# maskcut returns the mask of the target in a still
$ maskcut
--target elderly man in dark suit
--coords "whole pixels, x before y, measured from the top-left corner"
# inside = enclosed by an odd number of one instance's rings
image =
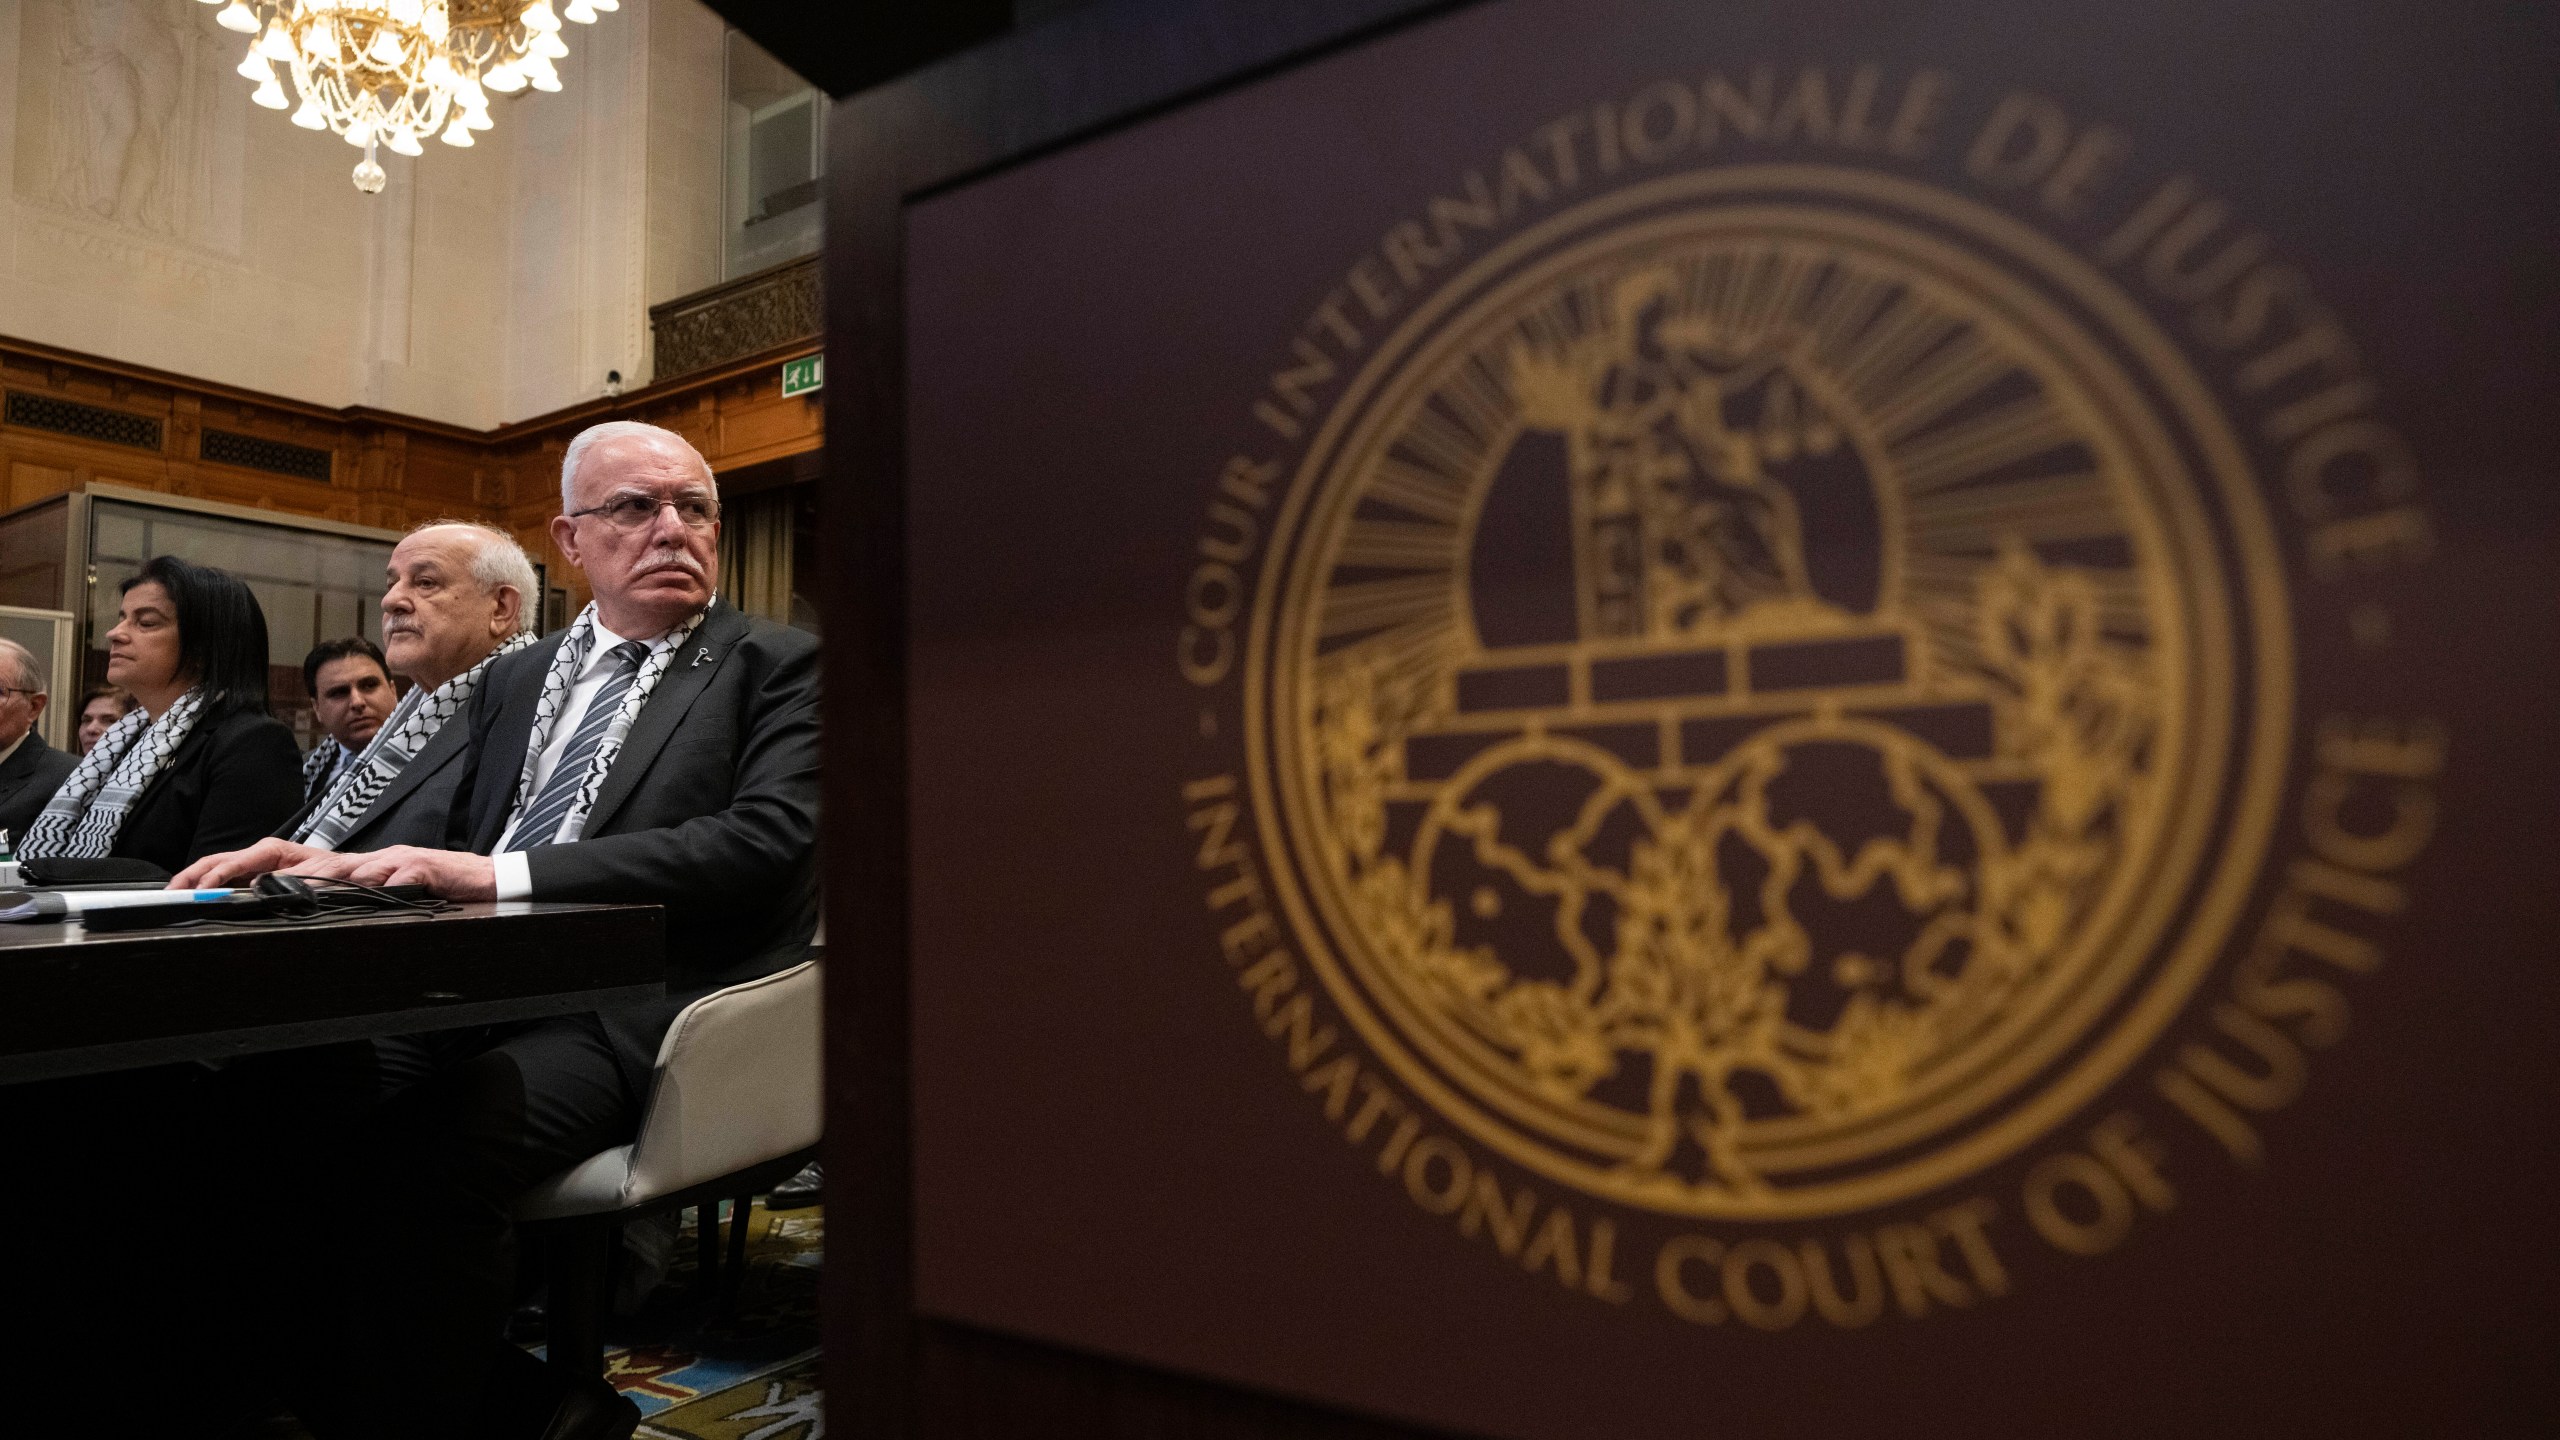
[[[471,768],[454,816],[468,849],[406,846],[309,858],[296,871],[375,884],[424,884],[448,898],[648,902],[666,907],[670,978],[663,1001],[510,1029],[388,1100],[370,1127],[368,1223],[377,1239],[348,1294],[343,1361],[353,1375],[345,1434],[457,1434],[484,1382],[511,1294],[511,1200],[559,1168],[632,1138],[648,1094],[656,1047],[676,1012],[699,995],[797,963],[815,930],[818,769],[818,655],[813,637],[744,615],[716,599],[719,498],[706,462],[676,434],[632,422],[607,422],[577,436],[563,460],[563,510],[551,534],[596,597],[568,630],[495,663],[465,710]],[[546,1435],[627,1434],[629,1421],[585,1400],[592,1420],[563,1413]]]
[[[17,643],[0,638],[0,830],[5,830],[13,843],[23,835],[78,763],[78,757],[49,746],[36,728],[48,701],[46,680],[33,654]]]
[[[367,852],[394,845],[440,846],[447,843],[461,788],[470,776],[468,726],[457,721],[496,658],[537,644],[530,631],[538,584],[531,561],[510,535],[476,522],[440,521],[416,527],[392,550],[382,606],[386,666],[412,686],[353,759],[273,837],[245,849],[206,857],[174,878],[176,887],[217,886],[308,861],[327,851]]]

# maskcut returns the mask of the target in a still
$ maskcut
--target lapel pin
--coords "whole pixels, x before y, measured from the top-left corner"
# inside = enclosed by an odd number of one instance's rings
[[[697,668],[707,660],[711,658],[711,651],[705,646],[699,648],[689,668]]]

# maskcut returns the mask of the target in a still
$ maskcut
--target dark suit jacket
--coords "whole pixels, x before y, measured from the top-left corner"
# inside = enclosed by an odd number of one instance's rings
[[[301,756],[287,727],[262,711],[236,711],[217,720],[200,722],[131,806],[110,853],[114,857],[142,861],[172,873],[207,855],[245,847],[270,833],[302,803]]]
[[[576,843],[537,848],[527,854],[533,900],[647,903],[666,907],[668,978],[666,999],[600,1016],[634,1100],[645,1099],[659,1041],[678,1010],[702,994],[785,968],[804,958],[818,918],[815,858],[819,796],[818,646],[814,636],[749,617],[722,602],[685,643],[636,718]],[[546,672],[566,631],[496,662],[468,706],[472,776],[458,817],[476,853],[493,853],[504,831]]]
[[[22,841],[29,827],[77,765],[77,757],[49,746],[38,732],[31,728],[16,750],[0,766],[0,828],[5,830],[13,844]]]
[[[467,848],[467,832],[456,834],[455,813],[459,796],[470,775],[467,753],[469,728],[463,715],[447,720],[375,800],[336,849],[344,854],[408,845],[432,848]],[[306,820],[315,806],[306,803],[272,833],[287,838]]]

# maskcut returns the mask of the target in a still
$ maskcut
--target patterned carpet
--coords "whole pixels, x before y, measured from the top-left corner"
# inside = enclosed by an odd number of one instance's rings
[[[639,1314],[608,1326],[607,1378],[643,1410],[640,1440],[822,1440],[817,1344],[817,1303],[823,1243],[823,1212],[816,1207],[772,1214],[758,1201],[750,1214],[748,1269],[728,1316],[704,1320],[694,1293],[694,1230],[689,1220],[678,1235],[671,1274]]]
[[[817,1357],[814,1352],[778,1370],[678,1404],[642,1423],[637,1440],[814,1440],[824,1434]]]

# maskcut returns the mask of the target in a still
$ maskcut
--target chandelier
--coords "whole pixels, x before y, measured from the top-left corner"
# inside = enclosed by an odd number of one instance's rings
[[[377,158],[379,147],[412,157],[422,153],[421,139],[432,133],[451,146],[470,147],[474,132],[491,129],[488,91],[561,90],[553,62],[569,53],[561,34],[564,21],[592,25],[600,13],[619,9],[619,0],[568,0],[557,12],[548,0],[204,0],[224,7],[214,18],[222,27],[255,37],[236,72],[256,85],[251,100],[264,108],[283,110],[290,104],[276,67],[287,68],[300,103],[290,118],[299,128],[336,133],[366,153],[353,170],[353,183],[364,194],[381,192],[387,177]]]

